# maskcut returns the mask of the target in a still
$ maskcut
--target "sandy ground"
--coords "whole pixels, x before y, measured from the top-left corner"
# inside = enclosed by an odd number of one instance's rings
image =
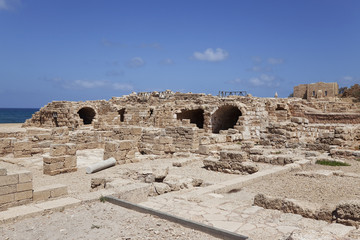
[[[342,159],[352,166],[338,166],[334,167],[315,164],[306,166],[304,169],[291,172],[287,174],[279,176],[273,176],[265,180],[267,181],[260,181],[259,183],[248,186],[244,189],[254,193],[263,193],[270,196],[279,197],[283,197],[311,202],[321,203],[321,204],[333,206],[344,200],[360,199],[360,175],[359,178],[351,177],[343,177],[331,175],[332,176],[319,176],[313,177],[301,176],[297,176],[296,173],[301,172],[315,172],[320,170],[339,171],[346,173],[360,174],[360,163],[359,161]]]
[[[13,223],[0,225],[0,239],[211,239],[211,236],[147,215],[128,210],[108,203],[98,203],[84,204],[79,207],[68,209],[63,212],[47,214]],[[109,182],[121,179],[132,182],[139,182],[138,176],[140,172],[149,170],[169,168],[169,174],[202,179],[206,186],[237,178],[238,175],[209,171],[203,168],[201,156],[193,155],[185,158],[192,163],[183,167],[173,167],[172,163],[182,158],[150,156],[137,155],[140,162],[117,166],[92,174],[86,174],[85,170],[86,166],[103,160],[103,149],[77,150],[78,172],[50,176],[42,174],[42,156],[38,155],[28,158],[13,158],[12,154],[0,158],[0,165],[7,168],[9,172],[21,169],[32,171],[34,188],[60,183],[68,186],[69,196],[77,197],[82,194],[92,191],[90,187],[92,178],[104,178]],[[317,165],[310,165],[301,170],[294,171],[283,175],[270,177],[243,188],[242,191],[248,192],[250,198],[247,205],[251,204],[252,195],[260,192],[270,196],[291,198],[311,202],[327,204],[332,206],[343,200],[360,199],[360,178],[335,176],[319,177],[313,177],[297,176],[296,173],[300,171],[314,171],[321,170],[342,171],[346,173],[360,174],[360,162],[353,160],[344,161],[350,163],[351,167],[333,167]],[[20,124],[0,124],[0,132],[25,131]],[[240,192],[225,194],[225,198],[230,198],[234,205],[243,203],[238,200]],[[271,168],[275,166],[260,164],[260,169]]]
[[[210,235],[184,227],[180,225],[157,218],[150,215],[136,212],[108,203],[95,202],[97,203],[84,204],[76,208],[68,209],[63,212],[56,212],[8,224],[0,225],[0,238],[5,240],[52,239],[120,239],[126,240],[147,239],[196,239],[200,240],[211,239],[218,239]]]
[[[25,128],[21,128],[21,127],[23,123],[0,123],[0,132],[2,132],[7,131],[5,132],[14,131],[24,131],[25,133],[26,129]]]
[[[24,169],[31,171],[33,175],[33,185],[35,189],[39,187],[60,183],[68,186],[69,196],[77,196],[83,193],[87,193],[91,191],[91,178],[105,178],[109,182],[116,180],[122,179],[126,181],[138,182],[138,173],[143,171],[157,169],[164,169],[169,168],[169,174],[179,175],[185,177],[198,178],[202,179],[205,185],[209,185],[236,178],[237,175],[226,174],[207,170],[203,168],[202,160],[193,156],[185,158],[192,162],[188,165],[183,167],[173,167],[172,163],[177,161],[181,158],[164,158],[158,157],[152,160],[140,159],[144,156],[139,156],[140,162],[133,163],[122,165],[118,165],[93,174],[86,174],[86,166],[103,160],[103,149],[91,149],[87,150],[81,150],[77,151],[78,171],[54,176],[45,175],[42,171],[43,162],[41,154],[30,158],[13,158],[12,154],[0,158],[0,164],[8,169],[9,172]]]

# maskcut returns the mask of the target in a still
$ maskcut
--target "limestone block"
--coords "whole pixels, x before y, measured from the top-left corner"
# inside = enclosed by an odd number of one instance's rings
[[[118,146],[117,142],[113,141],[109,141],[105,143],[105,152],[115,152],[117,150]]]
[[[210,150],[208,149],[210,149],[209,146],[205,145],[200,145],[198,151],[199,154],[205,155],[209,155]]]
[[[33,195],[33,201],[42,201],[50,198],[50,191],[48,190],[34,190]]]
[[[15,173],[19,175],[19,183],[23,183],[30,182],[33,180],[32,174],[31,172],[26,170],[21,170],[23,171],[18,171]]]
[[[192,188],[193,186],[193,179],[191,178],[178,175],[167,175],[163,182],[164,183],[168,185],[172,191],[177,191],[181,189],[188,188]]]
[[[33,186],[32,182],[26,182],[24,183],[20,183],[16,185],[16,191],[19,192],[25,191],[32,190]]]
[[[226,130],[221,130],[220,129],[219,134],[225,135],[228,134],[228,131]]]
[[[117,142],[119,143],[118,149],[121,150],[128,150],[133,148],[135,144],[134,145],[134,141],[128,140],[125,140]]]
[[[146,201],[150,191],[151,187],[151,185],[146,183],[134,183],[136,184],[132,184],[126,185],[121,187],[117,193],[116,196],[120,199],[134,203],[138,203],[141,202]]]
[[[77,157],[75,156],[68,155],[64,156],[64,167],[67,168],[73,168],[77,166]]]
[[[19,141],[14,143],[14,151],[31,151],[32,145],[32,143],[28,141]]]
[[[5,168],[0,168],[0,176],[6,176],[7,174],[7,169]]]
[[[15,201],[23,200],[28,199],[32,199],[33,197],[33,192],[32,190],[28,190],[28,191],[19,192],[15,193]]]
[[[19,181],[19,175],[17,174],[11,174],[4,176],[0,176],[0,186],[4,186],[8,185],[17,184]]]
[[[226,137],[226,141],[229,142],[233,142],[243,140],[243,138],[242,134],[233,134],[231,135],[227,135]]]
[[[10,203],[11,202],[15,201],[15,193],[10,193],[12,194],[0,195],[0,204]]]
[[[231,128],[227,130],[228,132],[228,134],[236,134],[240,132],[236,129]]]
[[[76,151],[77,149],[76,144],[72,143],[68,143],[64,144],[66,145],[66,155],[76,155]]]
[[[248,158],[248,157],[247,153],[238,151],[221,151],[220,154],[220,160],[223,161],[235,161],[242,162],[247,160]]]
[[[45,174],[49,173],[56,170],[63,169],[64,167],[64,162],[55,162],[57,163],[48,164],[44,163],[43,166],[43,170]]]
[[[12,193],[15,193],[17,190],[17,185],[15,184],[11,185],[7,185],[3,186],[0,187],[0,195],[4,195]]]
[[[264,150],[263,149],[255,148],[251,148],[249,153],[252,155],[263,155],[264,154]]]
[[[199,143],[201,145],[206,145],[211,143],[210,138],[206,136],[202,136],[201,138],[200,136]]]
[[[249,149],[253,148],[255,144],[254,143],[253,141],[242,141],[241,144],[241,148],[244,149]]]
[[[172,144],[173,142],[173,138],[171,137],[164,136],[160,136],[159,139],[159,143],[162,144]]]
[[[175,146],[171,144],[168,144],[164,146],[164,152],[167,153],[174,153],[176,151]]]
[[[67,151],[67,146],[64,144],[51,144],[50,149],[50,156],[61,156],[66,155]]]
[[[216,135],[211,137],[214,139],[215,143],[225,143],[227,141],[226,136],[227,135]]]
[[[155,180],[159,182],[159,181],[163,181],[164,178],[168,175],[169,171],[169,167],[165,167],[159,166],[157,167],[152,169],[152,173],[154,176]]]
[[[154,183],[154,188],[156,193],[159,195],[166,193],[171,191],[171,189],[168,184],[163,183],[159,182],[154,182],[153,185]]]
[[[51,140],[51,134],[38,134],[33,136],[32,135],[31,141],[35,142],[42,141]]]
[[[135,158],[135,152],[137,151],[133,150],[131,150],[127,152],[125,157],[127,158],[125,159],[131,159]]]
[[[51,135],[67,135],[69,134],[69,130],[68,127],[55,127],[57,128],[53,128],[51,132]]]
[[[43,162],[47,164],[51,164],[61,162],[63,162],[61,163],[65,162],[65,156],[44,156],[43,158]]]
[[[37,143],[36,143],[35,147],[40,148],[50,148],[50,146],[52,143],[52,141],[45,141]]]
[[[50,198],[53,198],[61,196],[66,195],[68,194],[68,190],[66,185],[60,184],[57,184],[49,186],[50,190]]]
[[[142,133],[142,128],[140,127],[133,127],[131,128],[130,129],[130,133],[128,134],[135,135],[141,135]]]
[[[153,150],[158,151],[164,151],[165,147],[163,144],[154,144],[153,146]]]
[[[254,199],[254,205],[256,205],[268,209],[273,209],[280,210],[286,213],[293,213],[301,215],[305,217],[321,220],[324,220],[330,222],[332,219],[332,215],[333,209],[321,207],[319,204],[303,202],[298,200],[283,198],[279,198],[268,196],[263,195],[265,194],[257,194]]]
[[[91,187],[92,189],[97,188],[106,188],[106,179],[104,178],[92,178],[91,181]]]
[[[360,201],[358,200],[354,200],[350,201],[342,202],[336,206],[336,209],[337,217],[343,220],[350,220],[358,222],[357,225],[359,225],[360,223]],[[347,222],[351,225],[353,225],[351,221]]]

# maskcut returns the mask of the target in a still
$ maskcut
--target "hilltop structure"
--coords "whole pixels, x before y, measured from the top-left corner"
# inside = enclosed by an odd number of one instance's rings
[[[316,98],[320,98],[333,99],[338,96],[339,88],[338,84],[335,82],[331,83],[317,82],[319,83],[305,84],[301,84],[299,85],[294,87],[294,97],[310,100]]]

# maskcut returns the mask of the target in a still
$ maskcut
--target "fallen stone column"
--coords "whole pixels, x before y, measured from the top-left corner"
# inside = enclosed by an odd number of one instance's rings
[[[89,174],[94,173],[101,170],[114,166],[116,163],[116,162],[115,158],[112,157],[108,159],[97,163],[87,167],[86,169],[86,173]]]

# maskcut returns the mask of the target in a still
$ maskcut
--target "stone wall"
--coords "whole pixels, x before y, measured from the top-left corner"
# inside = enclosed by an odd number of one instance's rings
[[[71,131],[83,125],[85,120],[92,116],[81,116],[85,119],[80,118],[79,110],[87,108],[95,113],[90,126],[97,130],[114,131],[107,126],[125,127],[129,126],[162,128],[184,126],[183,120],[188,120],[207,133],[218,132],[231,128],[238,130],[243,139],[259,140],[261,133],[265,131],[270,122],[287,122],[293,117],[308,117],[311,122],[331,123],[331,116],[322,118],[321,113],[341,112],[348,111],[354,114],[360,114],[360,104],[334,101],[308,101],[297,98],[280,99],[276,98],[264,98],[233,96],[222,98],[205,94],[175,93],[169,91],[164,93],[130,94],[122,97],[115,97],[107,101],[103,100],[82,102],[52,102],[33,115],[32,119],[27,120],[24,126],[38,126],[45,127],[66,126]],[[336,117],[336,123],[359,123],[357,115],[342,114]],[[86,136],[91,139],[95,148],[98,140],[103,141],[102,136]],[[72,136],[72,142],[81,142],[82,136]],[[92,148],[90,143],[85,142],[84,147]],[[54,111],[57,115],[56,122],[53,116]]]
[[[19,205],[25,204],[31,202],[33,199],[33,191],[32,176],[31,172],[27,171],[20,171],[8,173],[6,168],[0,168],[0,210],[3,210],[9,207]]]
[[[68,143],[66,144],[52,144],[50,147],[50,151],[49,155],[44,155],[43,158],[43,173],[49,175],[55,175],[68,172],[72,172],[77,171],[76,147],[76,144]]]

